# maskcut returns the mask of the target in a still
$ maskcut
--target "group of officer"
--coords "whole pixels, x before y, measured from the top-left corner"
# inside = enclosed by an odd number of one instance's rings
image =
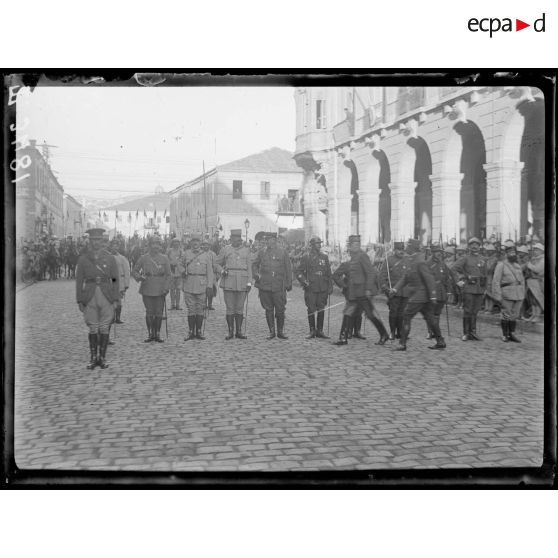
[[[476,237],[468,241],[468,252],[449,267],[445,261],[450,250],[438,244],[429,245],[430,257],[426,259],[418,240],[411,239],[406,243],[395,242],[393,251],[378,271],[362,248],[359,235],[351,235],[348,240],[349,258],[333,272],[327,255],[322,252],[322,240],[315,236],[310,239],[309,248],[293,271],[288,252],[277,244],[277,233],[264,233],[264,247],[255,254],[242,242],[241,230],[232,230],[229,244],[215,254],[199,236],[193,235],[187,248],[183,248],[178,239],[173,239],[167,253],[163,253],[161,239],[157,236],[150,237],[148,252],[137,259],[130,275],[140,284],[148,335],[144,342],[163,342],[160,332],[166,313],[166,297],[170,292],[171,310],[179,310],[182,293],[188,314],[188,333],[185,340],[204,339],[204,324],[219,282],[226,308],[227,339],[247,339],[243,328],[247,298],[253,286],[257,288],[269,330],[268,339],[287,339],[285,332],[286,293],[292,290],[293,274],[303,288],[309,327],[307,339],[328,337],[324,332],[324,319],[334,284],[340,287],[345,297],[342,325],[336,345],[346,345],[349,338],[363,339],[361,328],[363,316],[370,320],[380,335],[376,345],[383,345],[390,339],[399,341],[396,350],[406,351],[413,317],[420,313],[426,321],[429,335],[436,340],[431,349],[444,349],[446,345],[440,326],[440,317],[455,284],[463,292],[463,341],[480,340],[477,330],[477,317],[487,290],[488,268],[486,259],[479,254],[481,243]],[[89,247],[79,258],[76,277],[77,301],[89,328],[90,360],[88,368],[106,368],[106,351],[111,323],[120,323],[122,300],[129,285],[129,263],[114,244],[108,250],[103,240],[103,229],[90,229]],[[494,270],[491,285],[492,295],[501,307],[502,341],[520,342],[515,333],[519,309],[525,295],[525,279],[518,263],[515,244],[510,241],[505,245],[506,258],[498,262]],[[381,291],[388,296],[389,332],[374,305],[374,298]]]

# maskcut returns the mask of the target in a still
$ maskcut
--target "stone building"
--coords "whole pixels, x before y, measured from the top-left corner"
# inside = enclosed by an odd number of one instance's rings
[[[232,229],[241,229],[246,238],[252,239],[259,231],[274,232],[281,232],[291,229],[299,229],[303,227],[303,218],[300,191],[303,173],[294,161],[292,152],[277,148],[272,148],[229,163],[219,165],[200,176],[182,185],[171,191],[170,222],[171,231],[178,236],[193,232],[204,232],[212,236],[217,232],[228,237]]]
[[[84,206],[68,193],[64,193],[63,198],[64,233],[65,237],[71,236],[75,239],[81,237],[88,227],[87,213]]]
[[[305,87],[295,89],[296,119],[296,162],[304,170],[303,187],[305,235],[319,234],[330,244],[344,244],[348,235],[359,232],[364,242],[385,242],[418,238],[424,243],[438,239],[462,241],[471,236],[517,238],[532,232],[544,238],[544,175],[545,171],[544,102],[542,91],[531,87]]]
[[[60,238],[64,235],[63,188],[59,183],[51,168],[47,157],[37,149],[35,140],[31,140],[27,146],[17,151],[18,157],[26,165],[18,169],[16,175],[16,236],[18,240],[36,240],[45,235],[56,236]]]

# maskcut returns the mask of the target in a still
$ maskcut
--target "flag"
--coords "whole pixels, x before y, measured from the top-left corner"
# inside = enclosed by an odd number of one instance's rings
[[[100,209],[98,214],[99,218],[101,218],[101,214]]]
[[[136,219],[137,219],[139,214],[139,210],[137,210],[136,213]]]
[[[157,215],[157,211],[155,207],[154,212],[154,217],[155,219]]]
[[[163,217],[166,217],[167,210],[165,208]]]
[[[147,218],[147,214],[145,208],[144,211],[144,217]]]
[[[69,209],[67,209],[67,214],[66,215],[68,219],[70,215],[69,214]]]
[[[128,217],[128,222],[131,222],[132,220],[132,216],[130,211]]]
[[[118,210],[116,210],[116,214],[115,217],[118,218]]]

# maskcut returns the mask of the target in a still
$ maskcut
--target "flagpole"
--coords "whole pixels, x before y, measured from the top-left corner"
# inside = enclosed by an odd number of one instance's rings
[[[204,233],[207,233],[207,193],[206,186],[205,167],[205,163],[203,159],[202,161],[203,176],[204,190]]]

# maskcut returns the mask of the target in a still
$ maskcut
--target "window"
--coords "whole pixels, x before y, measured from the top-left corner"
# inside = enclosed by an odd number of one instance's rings
[[[270,182],[266,181],[261,181],[260,186],[260,199],[267,200],[271,199],[270,198]]]
[[[170,217],[168,214],[166,217],[166,223],[170,223]]]
[[[300,201],[298,197],[298,193],[299,193],[298,189],[288,189],[288,212],[300,213]]]
[[[326,100],[316,100],[316,129],[325,129],[327,125],[326,120]]]
[[[233,199],[242,199],[242,181],[240,180],[233,180]]]

